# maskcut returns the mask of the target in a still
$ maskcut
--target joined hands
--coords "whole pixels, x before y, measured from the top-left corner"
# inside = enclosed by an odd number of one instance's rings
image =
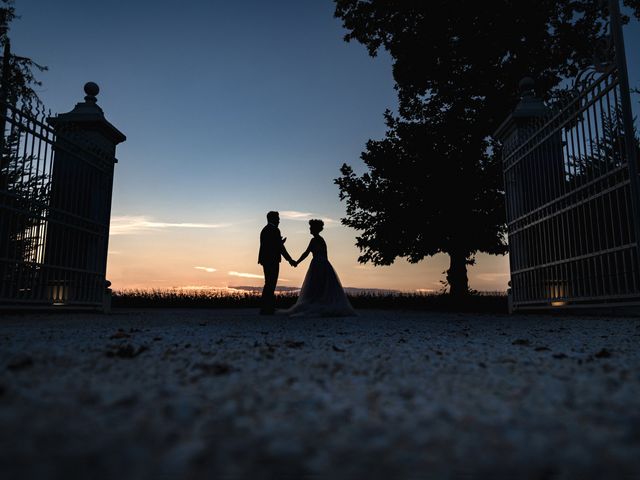
[[[294,267],[294,268],[298,266],[298,262],[294,261],[295,260],[290,260],[289,262],[292,267]]]

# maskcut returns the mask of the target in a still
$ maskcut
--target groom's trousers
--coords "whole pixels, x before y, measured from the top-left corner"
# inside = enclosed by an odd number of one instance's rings
[[[279,273],[279,263],[272,263],[268,264],[264,264],[263,266],[265,281],[262,293],[261,306],[261,313],[273,313],[275,310],[275,290]]]

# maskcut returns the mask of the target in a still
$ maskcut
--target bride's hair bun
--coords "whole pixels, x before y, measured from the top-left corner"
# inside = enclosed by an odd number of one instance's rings
[[[310,227],[319,232],[323,230],[324,226],[324,222],[322,220],[318,219],[311,219],[313,220],[309,220],[309,223]]]

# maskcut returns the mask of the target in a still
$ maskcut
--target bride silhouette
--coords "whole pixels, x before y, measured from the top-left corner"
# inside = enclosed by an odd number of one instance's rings
[[[306,250],[294,264],[296,266],[307,258],[310,252],[313,256],[301,288],[300,294],[295,304],[290,308],[280,313],[293,316],[351,316],[356,314],[345,294],[344,290],[336,273],[328,259],[326,241],[319,235],[324,226],[324,221],[315,219],[309,221],[309,228],[312,238]]]

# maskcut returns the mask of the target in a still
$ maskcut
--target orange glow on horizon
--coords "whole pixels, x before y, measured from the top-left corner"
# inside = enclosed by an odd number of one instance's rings
[[[261,287],[263,283],[262,267],[256,263],[259,246],[259,233],[263,225],[262,220],[257,220],[241,222],[234,226],[229,222],[198,222],[194,221],[174,222],[148,221],[141,229],[139,221],[127,223],[134,226],[110,237],[107,276],[114,290],[135,289],[231,289],[235,287]],[[442,287],[443,273],[449,266],[448,256],[440,254],[416,264],[400,260],[391,266],[377,267],[370,264],[359,264],[354,232],[336,223],[325,226],[322,234],[328,244],[330,260],[345,287],[402,291],[428,294],[440,291]],[[508,279],[508,257],[478,255],[476,265],[468,269],[470,288],[483,291],[506,291]],[[305,222],[312,214],[301,212],[288,212],[293,219],[283,219],[280,226],[283,236],[287,237],[286,248],[296,260],[307,247],[310,237]],[[295,269],[283,260],[280,270],[279,285],[297,289],[301,286],[311,258],[309,258]],[[152,218],[142,216],[134,218]]]

